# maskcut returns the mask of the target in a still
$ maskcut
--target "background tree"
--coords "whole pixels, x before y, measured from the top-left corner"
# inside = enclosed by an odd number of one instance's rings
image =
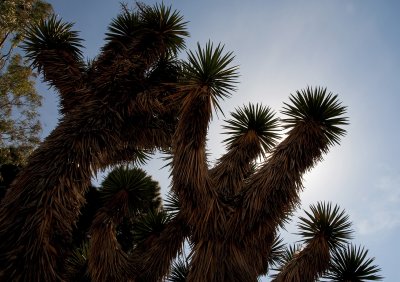
[[[70,270],[77,270],[86,281],[159,281],[165,278],[186,240],[190,241],[191,249],[186,280],[191,281],[256,281],[259,276],[266,274],[277,250],[277,232],[298,205],[303,174],[317,164],[333,145],[337,145],[345,132],[343,127],[347,124],[346,109],[339,101],[337,96],[320,87],[305,89],[292,94],[282,110],[284,118],[278,119],[269,107],[251,104],[238,109],[227,122],[226,152],[211,169],[207,159],[206,144],[208,127],[214,111],[222,111],[221,100],[230,96],[238,76],[232,53],[224,51],[223,45],[214,46],[211,42],[193,52],[189,51],[187,61],[177,60],[178,52],[184,48],[184,38],[188,35],[185,22],[179,13],[163,5],[147,6],[140,3],[134,11],[126,10],[111,22],[105,44],[97,58],[88,64],[82,59],[81,40],[71,25],[53,17],[30,29],[25,45],[28,57],[47,82],[59,91],[62,116],[58,125],[29,159],[28,165],[21,171],[3,200],[0,213],[0,279],[16,281],[55,281],[64,279]],[[142,172],[113,171],[103,184],[103,202],[90,221],[89,244],[73,251],[74,227],[85,201],[91,178],[97,170],[123,162],[138,163],[157,148],[170,151],[173,213],[168,214],[157,205],[147,207],[143,217],[133,224],[132,244],[121,245],[124,221],[138,211],[136,196],[148,191],[153,184]],[[283,267],[277,279],[297,281],[318,280],[330,267],[331,252],[349,237],[347,218],[329,205],[321,204],[312,208],[313,220],[303,220],[304,249]],[[280,125],[284,128],[284,138],[280,138]],[[304,273],[298,270],[305,265],[309,268]],[[76,268],[73,261],[84,263]],[[262,156],[262,162],[254,164]]]
[[[38,117],[38,109],[41,105],[42,98],[37,92],[35,88],[35,83],[36,75],[30,67],[19,53],[17,48],[19,44],[25,37],[27,27],[49,16],[52,11],[51,5],[45,1],[29,0],[5,0],[0,2],[0,121],[0,164],[11,163],[17,165],[24,165],[28,155],[32,152],[33,148],[39,144],[41,127]]]

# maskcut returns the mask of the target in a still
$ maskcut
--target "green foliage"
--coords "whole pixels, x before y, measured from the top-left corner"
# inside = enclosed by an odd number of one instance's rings
[[[189,266],[187,260],[184,258],[178,258],[173,264],[171,272],[167,280],[169,282],[183,282],[187,281],[187,276],[189,272]]]
[[[41,126],[38,119],[38,109],[41,105],[41,97],[35,89],[35,81],[36,75],[32,70],[25,62],[20,54],[14,52],[19,43],[25,38],[27,27],[36,23],[49,16],[52,11],[52,7],[48,2],[37,0],[4,0],[0,2],[0,164],[11,163],[18,165],[24,165],[28,156],[39,142],[39,135],[41,130]]]
[[[144,211],[156,209],[160,206],[161,200],[159,196],[159,187],[157,182],[153,181],[151,177],[146,174],[142,169],[136,168],[128,169],[124,167],[119,167],[112,170],[101,184],[102,188],[100,191],[102,201],[104,206],[111,207],[115,207],[122,210],[125,216],[134,216]]]
[[[38,107],[40,107],[42,98],[36,91],[34,85],[35,74],[32,72],[31,68],[24,64],[21,56],[17,54],[12,57],[5,72],[0,74],[0,163],[12,163],[20,165],[24,164],[27,157],[40,140],[39,135],[41,131],[41,127],[38,118]]]
[[[172,218],[165,211],[159,210],[151,210],[143,215],[139,221],[135,224],[134,235],[134,241],[139,244],[144,244],[147,240],[151,240],[158,237],[163,230],[167,223]]]
[[[168,7],[163,4],[158,4],[150,6],[141,3],[137,5],[137,9],[133,11],[126,10],[116,18],[110,24],[106,39],[109,43],[105,49],[107,49],[111,46],[118,46],[122,48],[130,48],[141,53],[146,56],[155,51],[160,54],[164,53],[167,50],[175,54],[185,47],[184,38],[188,36],[186,28],[187,23],[183,21],[183,18],[178,11],[172,11],[171,7]]]
[[[25,37],[25,28],[28,26],[38,22],[49,15],[52,11],[52,6],[48,2],[37,0],[2,0],[0,3],[0,48],[2,48],[6,40],[10,40],[11,45],[14,47]]]
[[[237,72],[238,68],[237,66],[230,66],[231,62],[233,61],[234,57],[232,52],[228,52],[224,54],[224,47],[219,44],[214,48],[212,43],[209,41],[203,49],[198,42],[197,46],[197,50],[196,54],[191,51],[188,52],[188,61],[183,63],[183,79],[181,82],[181,88],[184,90],[190,90],[205,95],[211,94],[211,101],[215,108],[222,112],[221,108],[218,101],[220,99],[226,98],[230,96],[229,92],[236,89],[235,85],[237,81],[238,76]]]
[[[346,247],[334,250],[332,261],[328,273],[325,277],[331,281],[349,281],[353,282],[360,281],[376,281],[383,280],[382,276],[378,274],[381,270],[378,266],[372,264],[375,258],[367,258],[368,251],[363,248],[359,246],[357,247],[351,244]]]
[[[65,264],[65,268],[66,278],[70,281],[89,282],[91,281],[90,276],[87,270],[88,259],[88,246],[89,245],[85,244],[80,247],[73,250],[71,255],[67,259]]]
[[[319,203],[310,206],[311,212],[305,211],[307,217],[300,217],[300,221],[298,225],[300,231],[298,234],[302,236],[305,243],[309,242],[316,237],[323,237],[328,243],[330,248],[334,249],[338,247],[342,247],[351,238],[352,230],[348,215],[346,215],[344,210],[340,211],[339,207],[336,205],[332,208],[331,203]]]
[[[71,30],[73,25],[70,23],[64,23],[54,15],[47,20],[42,20],[36,25],[30,27],[27,31],[26,39],[23,46],[26,53],[26,57],[31,61],[32,66],[41,71],[43,66],[40,57],[42,51],[58,49],[59,53],[66,52],[71,55],[73,60],[82,60],[82,51],[79,49],[82,48],[81,41],[82,41],[78,36],[78,32]]]
[[[277,139],[279,138],[278,129],[278,119],[274,117],[274,112],[268,107],[257,104],[256,105],[251,104],[243,106],[242,108],[237,108],[236,111],[231,113],[232,119],[227,120],[228,125],[223,126],[227,130],[223,133],[232,135],[224,140],[228,145],[228,148],[238,144],[241,138],[248,133],[253,131],[259,139],[261,144],[263,154],[270,151],[276,143]]]
[[[343,116],[346,112],[346,107],[342,106],[340,102],[338,101],[337,96],[327,92],[326,88],[317,87],[317,88],[308,87],[305,90],[297,91],[295,95],[292,94],[290,98],[291,104],[284,103],[286,107],[283,109],[282,113],[289,116],[289,118],[283,119],[284,124],[284,128],[292,128],[300,123],[311,122],[315,123],[323,129],[329,145],[339,144],[340,137],[345,135],[346,131],[340,126],[347,125],[348,118]]]

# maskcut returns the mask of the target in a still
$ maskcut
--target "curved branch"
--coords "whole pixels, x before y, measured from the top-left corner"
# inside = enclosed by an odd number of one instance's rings
[[[330,263],[330,249],[327,240],[323,236],[319,236],[308,242],[307,246],[299,252],[295,254],[293,258],[285,265],[283,267],[277,275],[272,281],[277,282],[284,282],[288,281],[301,282],[314,282],[318,278],[320,278],[329,267]]]

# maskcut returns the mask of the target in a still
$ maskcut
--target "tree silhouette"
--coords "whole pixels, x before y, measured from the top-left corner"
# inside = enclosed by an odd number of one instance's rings
[[[237,109],[225,126],[228,136],[225,141],[227,151],[211,169],[208,164],[206,145],[208,127],[214,111],[222,111],[221,102],[235,90],[238,68],[232,64],[234,57],[221,46],[208,42],[203,48],[199,43],[195,52],[189,51],[187,61],[177,59],[178,52],[185,48],[184,39],[188,34],[182,16],[163,4],[152,6],[139,4],[134,11],[125,10],[110,23],[105,44],[97,58],[87,64],[82,60],[81,40],[70,24],[62,22],[54,17],[31,28],[25,46],[28,57],[47,82],[58,90],[62,117],[59,124],[34,153],[13,183],[0,208],[0,279],[16,281],[51,281],[80,279],[85,281],[160,281],[166,277],[185,240],[190,241],[191,251],[186,271],[171,271],[176,277],[190,281],[256,281],[259,276],[266,274],[271,264],[278,261],[279,248],[278,229],[299,204],[299,194],[302,189],[302,175],[316,165],[333,145],[337,145],[345,132],[343,128],[347,123],[346,110],[335,95],[320,87],[309,87],[290,96],[282,111],[284,118],[279,120],[271,109],[262,105],[247,105]],[[312,281],[321,277],[330,267],[331,253],[346,242],[349,236],[349,224],[343,212],[329,204],[317,204],[299,226],[306,245],[280,268],[276,281]],[[90,179],[97,170],[122,163],[140,164],[156,149],[168,150],[172,178],[170,212],[155,203],[139,208],[144,203],[152,203],[145,194],[156,190],[152,181],[141,171],[114,170],[105,180],[100,195],[101,206],[93,213],[89,229],[88,244],[74,250],[74,229],[91,183]],[[279,136],[279,125],[284,128],[284,139]],[[127,236],[132,244],[122,243]],[[263,162],[255,163],[262,156]]]

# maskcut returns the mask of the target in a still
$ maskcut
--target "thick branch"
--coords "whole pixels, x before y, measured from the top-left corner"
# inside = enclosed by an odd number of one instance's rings
[[[210,215],[210,210],[213,209],[211,200],[215,198],[215,192],[211,188],[208,172],[206,152],[206,136],[209,122],[211,115],[211,106],[210,97],[200,89],[188,94],[183,104],[176,131],[174,136],[172,149],[173,153],[172,172],[173,186],[173,190],[177,195],[182,206],[181,209],[187,218],[190,224],[195,224],[197,228],[204,229]]]
[[[82,102],[85,92],[86,86],[84,80],[85,79],[84,66],[83,62],[77,60],[74,56],[63,50],[42,50],[34,60],[38,61],[39,68],[42,72],[45,80],[59,91],[61,103],[61,112],[65,114]]]
[[[328,269],[330,261],[330,255],[328,242],[326,240],[323,236],[318,236],[308,243],[306,247],[298,253],[296,253],[292,259],[284,266],[273,281],[276,282],[314,282],[318,278],[322,276],[324,272]]]
[[[242,190],[244,183],[244,179],[251,175],[252,163],[262,151],[254,131],[250,131],[239,139],[236,143],[230,146],[227,153],[218,160],[216,166],[210,171],[210,175],[216,186],[217,191],[222,194],[225,199],[229,201],[230,198]]]
[[[302,188],[302,176],[305,172],[313,167],[317,161],[321,159],[323,153],[328,150],[326,137],[321,127],[311,122],[308,124],[304,123],[299,125],[289,132],[288,136],[275,150],[260,170],[250,178],[244,192],[243,209],[239,209],[237,215],[232,218],[231,222],[235,227],[236,223],[245,220],[247,228],[243,228],[243,232],[247,233],[257,229],[262,225],[269,229],[272,233],[298,203],[299,198],[298,194]]]
[[[105,208],[102,208],[96,215],[93,221],[90,231],[91,237],[90,235],[88,258],[88,270],[93,282],[112,281],[125,281],[134,274],[131,272],[129,257],[122,249],[116,238],[116,229],[118,217],[112,215],[113,211],[109,211]]]

